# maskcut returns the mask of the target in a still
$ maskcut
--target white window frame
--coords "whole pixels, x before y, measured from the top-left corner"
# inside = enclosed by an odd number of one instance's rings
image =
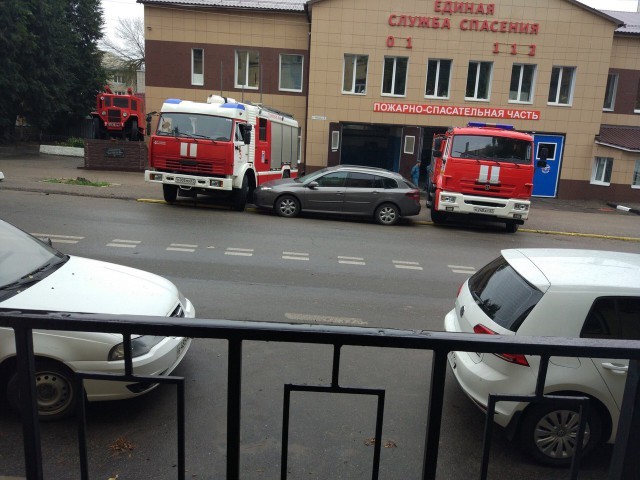
[[[611,174],[613,170],[613,163],[614,159],[611,157],[595,157],[594,159],[591,179],[590,183],[596,185],[610,186],[611,179],[606,179],[606,175],[608,164],[611,164],[610,173]],[[603,166],[601,170],[599,168],[601,162]],[[599,169],[602,173],[598,174]]]
[[[368,68],[368,55],[353,54],[345,53],[344,55],[343,66],[342,89],[341,94],[366,95],[368,80],[369,69]],[[358,60],[363,58],[366,59],[366,65],[365,82],[364,87],[358,92],[358,85],[356,85],[357,73],[357,68]],[[347,62],[347,55],[351,56],[353,57],[352,68],[353,75],[351,79],[351,88],[349,91],[344,89]]]
[[[553,76],[553,69],[560,69],[558,79],[557,88],[554,96],[556,100],[552,101],[549,101],[547,96],[547,104],[555,106],[572,106],[573,97],[574,95],[575,85],[577,73],[577,67],[573,66],[560,66],[554,65],[552,68],[551,76]],[[560,103],[559,100],[563,76],[568,72],[571,72],[572,74],[570,89],[567,103]],[[550,90],[551,88],[551,80],[550,82]]]
[[[403,152],[406,154],[414,154],[415,150],[415,136],[411,136],[407,135],[406,137],[405,135],[404,147]]]
[[[279,91],[296,92],[302,92],[304,83],[304,55],[283,53],[279,55]],[[301,60],[299,64],[300,66],[300,89],[284,88],[282,85],[282,60],[284,56],[293,57],[299,57]]]
[[[335,130],[331,132],[331,150],[334,152],[338,150],[340,145],[340,132],[337,130]]]
[[[409,73],[409,58],[400,56],[385,56],[383,62],[383,67],[381,87],[381,96],[394,97],[406,97],[407,85],[407,81]],[[396,76],[396,71],[397,63],[398,59],[402,59],[407,61],[406,73],[405,78],[404,90],[402,94],[396,94],[392,92],[395,90]],[[391,93],[385,93],[384,90],[385,65],[387,59],[393,59],[392,76]]]
[[[259,52],[252,50],[235,50],[235,55],[234,86],[239,89],[258,90],[260,83],[260,59]],[[251,86],[248,84],[249,78],[249,55],[256,52],[258,61],[258,77],[257,82],[255,86]],[[238,83],[238,75],[240,62],[239,62],[241,54],[244,57],[243,60],[245,63],[245,73],[244,84]]]
[[[476,73],[474,92],[474,97],[469,97],[465,96],[466,101],[475,101],[488,102],[490,101],[493,72],[493,62],[483,61],[469,61],[467,76],[467,80],[468,82],[469,71],[469,67],[473,64],[477,64],[478,66]],[[482,64],[490,64],[490,70],[488,82],[487,97],[485,98],[478,98],[478,91],[480,80],[480,76],[482,69]],[[466,96],[466,83],[465,85],[465,94]]]
[[[614,73],[609,73],[607,79],[607,87],[605,91],[605,97],[603,105],[603,111],[608,111],[606,112],[614,111],[619,75]],[[609,97],[611,102],[608,107],[606,103]],[[611,95],[609,90],[612,90]]]
[[[512,66],[513,67],[520,67],[518,88],[517,95],[518,98],[514,100],[510,98],[508,100],[509,103],[520,104],[533,104],[533,102],[535,91],[535,86],[537,78],[537,65],[533,64],[514,63]],[[523,92],[522,87],[525,69],[528,66],[533,66],[533,72],[531,82],[531,89],[529,93],[530,100],[523,100],[521,99]],[[512,69],[513,74],[513,68]],[[509,93],[510,96],[510,90]]]
[[[634,189],[640,189],[640,160],[636,160],[635,163],[632,179],[631,186]]]
[[[453,68],[452,69],[453,60],[449,59],[437,59],[429,58],[427,62],[426,76],[425,85],[425,98],[442,99],[450,99],[451,84],[451,80]],[[448,85],[447,92],[445,96],[440,96],[437,94],[441,80],[440,69],[442,61],[449,62],[450,66],[449,71]],[[429,96],[426,92],[429,74],[429,62],[437,62],[436,67],[434,94]]]
[[[200,48],[191,48],[191,85],[202,86],[204,85],[204,49]],[[199,51],[201,55],[201,69],[202,69],[201,73],[195,73],[195,52]]]
[[[638,82],[638,85],[636,97],[636,104],[634,108],[634,113],[640,113],[640,79]]]

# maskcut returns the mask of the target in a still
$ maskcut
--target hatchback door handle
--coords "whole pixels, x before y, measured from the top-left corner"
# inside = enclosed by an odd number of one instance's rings
[[[623,374],[627,373],[628,369],[628,366],[624,365],[605,362],[606,363],[602,363],[603,368],[610,370],[615,373],[619,374]]]

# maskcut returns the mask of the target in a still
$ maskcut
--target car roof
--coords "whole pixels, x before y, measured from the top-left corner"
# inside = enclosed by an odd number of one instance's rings
[[[640,296],[640,254],[609,251],[574,249],[509,249],[501,251],[502,255],[517,272],[534,285],[544,291],[550,287],[558,287],[578,289],[583,288],[597,288],[603,291],[617,290],[621,292],[636,292]]]
[[[333,167],[329,167],[330,170],[340,170],[359,171],[367,173],[377,173],[384,174],[398,178],[403,178],[400,174],[388,170],[383,168],[366,166],[356,165],[342,164]]]

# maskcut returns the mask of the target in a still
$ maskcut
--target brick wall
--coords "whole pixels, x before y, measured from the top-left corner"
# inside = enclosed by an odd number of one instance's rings
[[[122,171],[144,171],[147,165],[147,158],[148,152],[146,143],[142,141],[107,140],[91,139],[85,140],[84,159],[86,169]]]

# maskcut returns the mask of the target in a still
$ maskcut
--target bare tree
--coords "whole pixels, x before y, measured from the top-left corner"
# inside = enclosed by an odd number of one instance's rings
[[[136,71],[144,69],[145,59],[145,50],[144,23],[142,18],[119,18],[117,26],[115,30],[115,39],[105,37],[101,44],[101,49],[113,55],[117,68],[134,76]]]

